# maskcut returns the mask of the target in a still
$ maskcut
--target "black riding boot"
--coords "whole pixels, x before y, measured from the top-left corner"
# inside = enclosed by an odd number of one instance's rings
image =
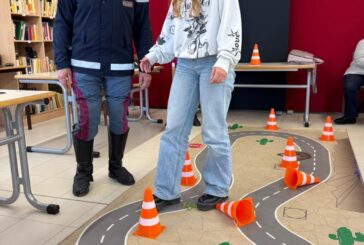
[[[124,185],[133,185],[135,182],[133,175],[130,173],[128,171],[125,167],[122,167],[122,159],[123,157],[129,131],[123,134],[119,135],[113,134],[109,129],[109,177],[116,180],[120,183]]]
[[[93,175],[92,177],[93,169],[92,160],[93,144],[93,140],[89,141],[84,141],[77,139],[74,135],[73,139],[73,143],[76,157],[77,165],[77,170],[76,174],[74,178],[73,189],[73,194],[78,197],[86,195],[89,191],[90,181],[93,181]]]

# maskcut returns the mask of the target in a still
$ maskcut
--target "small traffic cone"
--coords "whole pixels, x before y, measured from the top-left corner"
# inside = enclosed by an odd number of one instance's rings
[[[152,193],[152,191],[150,188],[146,188],[144,194],[144,198],[140,215],[139,222],[137,229],[134,233],[134,235],[139,236],[145,237],[149,238],[154,239],[163,231],[165,227],[160,225],[159,217],[158,214]]]
[[[230,202],[218,203],[215,208],[221,211],[233,219],[237,226],[240,227],[244,226],[251,223],[255,221],[256,218],[254,208],[253,199],[250,197],[237,201],[233,202]]]
[[[194,175],[191,162],[190,157],[188,152],[186,152],[184,165],[182,170],[181,185],[184,186],[194,186],[197,181]]]
[[[255,44],[254,46],[252,55],[250,63],[252,65],[259,65],[261,64],[261,60],[260,58],[258,44]]]
[[[279,166],[283,168],[290,168],[297,169],[299,166],[299,164],[297,160],[296,151],[295,152],[294,142],[292,137],[288,137],[286,146],[282,159],[281,163]]]
[[[333,130],[332,120],[330,116],[327,116],[324,128],[322,134],[320,138],[321,141],[327,141],[331,142],[335,141],[335,138]]]
[[[312,176],[300,171],[295,169],[287,168],[286,171],[285,175],[284,182],[288,187],[294,190],[298,187],[301,186],[319,183],[320,181],[321,180],[317,177]]]
[[[266,127],[265,128],[266,130],[270,130],[274,131],[278,130],[278,128],[275,112],[274,108],[273,107],[270,111],[269,117],[267,123]]]

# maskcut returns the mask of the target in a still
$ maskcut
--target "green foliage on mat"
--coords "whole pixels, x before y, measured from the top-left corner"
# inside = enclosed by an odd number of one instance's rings
[[[330,234],[328,235],[330,239],[334,240],[338,240],[340,245],[352,245],[356,242],[364,242],[364,236],[362,233],[358,232],[355,233],[355,237],[353,237],[353,235],[351,231],[346,227],[340,227],[337,231],[337,233],[335,234]]]
[[[230,245],[230,243],[228,242],[224,242],[220,244],[218,245]]]
[[[189,211],[193,209],[197,209],[197,205],[193,203],[183,202],[182,204],[183,208],[187,209]]]
[[[270,140],[266,138],[262,138],[262,139],[256,141],[262,145],[267,145],[267,144],[275,141],[271,140]]]
[[[228,129],[231,130],[237,130],[235,129],[243,128],[243,126],[236,123],[230,126],[228,126]]]

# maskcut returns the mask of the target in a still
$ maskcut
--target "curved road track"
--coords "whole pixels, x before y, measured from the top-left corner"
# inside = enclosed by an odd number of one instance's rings
[[[311,243],[288,230],[276,219],[276,210],[285,203],[316,186],[314,185],[301,187],[296,190],[291,190],[284,186],[282,179],[280,179],[245,195],[253,197],[257,217],[256,222],[240,229],[239,230],[247,239],[256,244],[283,245],[287,244],[304,245]],[[138,201],[124,206],[114,210],[106,214],[88,226],[83,232],[78,240],[77,244],[81,245],[96,244],[126,244],[127,236],[132,228],[138,223],[142,202]],[[331,171],[330,157],[327,149],[319,143],[311,139],[302,136],[279,132],[255,131],[247,131],[243,132],[236,132],[230,133],[231,144],[240,138],[250,136],[272,136],[286,138],[289,136],[293,137],[296,145],[300,147],[302,152],[307,152],[313,157],[300,162],[300,170],[320,178],[322,183],[329,178]],[[201,180],[197,185],[181,193],[183,202],[196,202],[198,197],[204,191],[204,184]],[[196,157],[196,165],[199,170],[202,169],[207,152],[206,148]],[[181,203],[167,208],[159,213],[168,213],[185,209]]]

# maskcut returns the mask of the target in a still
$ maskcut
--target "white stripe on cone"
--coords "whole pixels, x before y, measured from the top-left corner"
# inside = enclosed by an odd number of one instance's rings
[[[290,162],[297,161],[297,157],[295,156],[289,157],[291,156],[283,156],[283,160]]]
[[[333,132],[323,131],[323,133],[322,134],[326,136],[332,136],[335,134]]]
[[[150,202],[143,202],[142,206],[142,210],[143,209],[149,210],[155,208],[156,206],[154,201]]]
[[[222,211],[224,211],[224,206],[227,204],[225,202],[221,204],[220,209]]]
[[[273,114],[271,114],[270,113],[269,118],[275,118],[277,117]]]
[[[150,219],[145,219],[141,217],[139,219],[139,224],[143,226],[152,226],[157,225],[160,221],[159,222],[159,218],[158,216]]]
[[[287,151],[294,151],[295,149],[295,147],[293,146],[287,145],[286,148]]]
[[[277,125],[277,122],[272,122],[268,121],[267,124],[268,125],[273,126]]]
[[[185,165],[191,165],[191,161],[189,160],[185,160],[184,166]]]
[[[259,60],[261,58],[258,56],[252,56],[252,58],[250,59],[255,60]]]
[[[194,176],[193,172],[182,172],[182,177],[190,177]]]
[[[331,123],[325,123],[325,127],[332,127],[334,125]]]
[[[302,173],[302,181],[301,185],[304,186],[302,185],[306,185],[307,181],[307,175],[304,173]]]
[[[310,184],[314,184],[315,180],[315,177],[312,175],[310,176],[311,178]]]
[[[231,210],[232,210],[233,202],[230,202],[228,208],[228,214],[231,218],[232,217]]]

